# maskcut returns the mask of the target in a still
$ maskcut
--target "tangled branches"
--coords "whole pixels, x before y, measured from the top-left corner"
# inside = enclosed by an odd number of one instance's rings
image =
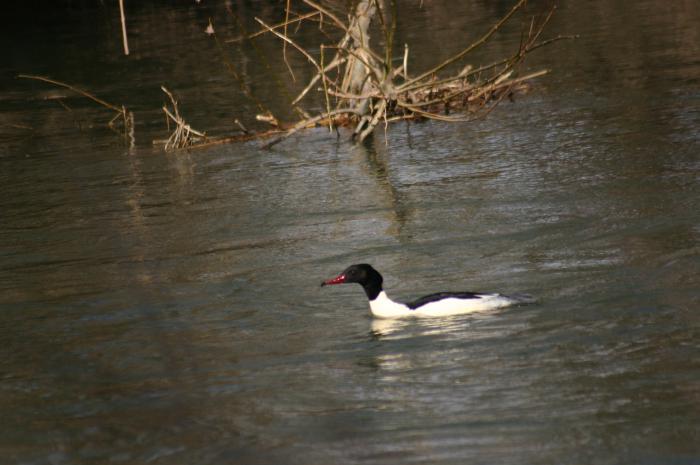
[[[196,130],[186,123],[179,112],[177,101],[169,90],[161,85],[161,90],[169,97],[172,107],[172,111],[165,105],[161,108],[166,116],[166,120],[169,128],[172,121],[175,127],[169,138],[164,141],[154,141],[157,143],[163,143],[165,151],[170,151],[176,149],[189,147],[206,141],[206,134]]]
[[[317,125],[354,125],[353,138],[363,141],[379,123],[408,119],[427,118],[445,121],[468,121],[487,113],[505,97],[524,89],[527,81],[546,74],[549,70],[542,70],[523,76],[515,77],[518,66],[529,52],[554,41],[570,37],[560,37],[540,42],[540,37],[554,11],[554,7],[540,20],[533,19],[518,48],[513,55],[487,65],[476,68],[464,65],[455,75],[440,77],[440,72],[463,61],[466,56],[485,43],[525,4],[527,0],[519,0],[508,13],[479,38],[456,54],[414,77],[408,73],[409,49],[405,44],[402,65],[394,67],[392,61],[392,45],[396,19],[396,6],[394,1],[391,25],[378,0],[359,0],[347,23],[323,6],[311,0],[301,0],[314,11],[279,25],[271,26],[256,18],[263,28],[258,34],[266,32],[273,34],[303,54],[316,71],[312,79],[294,100],[292,105],[297,105],[314,87],[323,91],[326,109],[322,114],[304,119],[279,136],[267,142],[265,146],[270,147],[302,128]],[[285,33],[288,24],[316,17],[328,18],[333,25],[343,33],[342,39],[333,46],[321,45],[320,62]],[[385,50],[381,55],[370,47],[370,22],[374,16],[378,16],[385,36]],[[334,52],[330,60],[326,60],[326,53],[329,49]]]
[[[239,83],[244,94],[256,102],[258,109],[257,120],[270,124],[268,131],[250,132],[236,119],[242,134],[225,137],[210,137],[187,124],[179,112],[177,101],[171,92],[162,87],[171,104],[163,106],[169,131],[174,126],[167,140],[153,141],[163,146],[166,151],[253,139],[266,139],[265,147],[270,147],[302,129],[318,126],[328,126],[331,130],[339,126],[352,127],[355,141],[364,141],[382,121],[386,125],[394,121],[426,118],[444,121],[469,121],[487,115],[500,101],[526,89],[528,81],[546,74],[548,69],[518,76],[520,66],[527,54],[543,46],[573,36],[560,36],[546,40],[539,39],[553,14],[554,8],[540,18],[532,20],[522,33],[519,46],[511,55],[483,66],[473,67],[466,63],[466,58],[474,51],[489,41],[525,4],[527,0],[518,0],[506,14],[477,39],[452,56],[420,73],[409,73],[409,46],[404,44],[402,61],[394,63],[394,40],[397,18],[397,0],[355,0],[353,10],[344,18],[334,10],[321,4],[321,0],[296,0],[305,4],[306,12],[294,13],[291,7],[292,0],[286,0],[285,21],[272,26],[256,17],[261,29],[246,38],[270,34],[283,42],[282,56],[294,81],[296,76],[288,60],[288,50],[294,49],[301,54],[312,68],[311,78],[291,102],[293,109],[302,116],[296,123],[281,122],[254,97],[249,87],[227,59],[223,63]],[[43,81],[69,89],[113,111],[115,115],[107,125],[114,130],[121,123],[123,136],[134,145],[134,125],[132,113],[73,86],[41,76],[21,75],[20,77]],[[310,21],[324,25],[323,33],[340,39],[331,44],[320,44],[316,51],[310,52],[294,40],[290,26]],[[322,92],[324,108],[313,115],[301,108],[301,103],[315,91]],[[383,33],[382,50],[378,51],[370,45],[372,21],[379,23],[379,30]],[[207,33],[216,36],[210,21]],[[216,45],[224,52],[217,38]]]

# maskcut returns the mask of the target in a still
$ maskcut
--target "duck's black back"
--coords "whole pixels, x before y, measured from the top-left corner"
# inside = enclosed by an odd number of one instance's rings
[[[449,298],[468,299],[478,299],[483,294],[468,292],[440,292],[421,297],[411,302],[405,303],[409,308],[413,310],[424,305],[429,303],[438,301]]]

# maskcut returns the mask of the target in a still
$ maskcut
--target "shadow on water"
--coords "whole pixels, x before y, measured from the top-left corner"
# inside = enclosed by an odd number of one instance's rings
[[[391,225],[387,232],[398,239],[402,243],[409,243],[411,238],[403,235],[404,228],[412,213],[410,207],[402,196],[400,189],[397,189],[389,173],[389,167],[387,159],[389,155],[385,141],[379,141],[381,136],[376,135],[369,140],[367,144],[359,144],[354,147],[354,150],[365,157],[368,169],[367,170],[368,174],[375,179],[378,185],[382,187],[381,191],[386,202],[390,205],[390,209],[392,214],[390,219]]]

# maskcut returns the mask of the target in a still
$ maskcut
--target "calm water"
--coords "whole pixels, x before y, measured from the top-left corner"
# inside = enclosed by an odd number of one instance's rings
[[[221,51],[201,32],[212,16],[219,31],[233,30],[238,21],[222,5],[145,7],[130,13],[132,58],[121,58],[117,14],[112,6],[35,14],[20,11],[2,42],[8,57],[0,81],[0,346],[0,462],[11,464],[407,464],[700,464],[700,10],[693,2],[562,2],[547,35],[578,33],[582,39],[538,51],[528,66],[553,70],[529,95],[500,107],[485,120],[468,125],[431,123],[392,126],[365,146],[354,146],[318,129],[262,152],[256,142],[167,155],[149,147],[151,139],[163,137],[161,82],[176,90],[193,125],[213,132],[231,130],[232,117],[249,116],[256,108],[221,65]],[[371,320],[360,287],[319,288],[319,282],[355,262],[371,262],[384,273],[388,294],[399,299],[450,289],[533,293],[540,303],[477,316],[391,323]],[[509,8],[468,1],[456,10],[415,1],[399,31],[400,40],[415,43],[416,67],[447,55],[467,39]],[[19,72],[50,75],[82,86],[136,111],[136,146],[130,149],[100,124],[110,118],[100,109],[51,86],[14,79]],[[264,52],[279,81],[287,79],[276,42],[260,41],[258,47],[225,45],[229,57],[267,106],[283,95],[256,57]],[[511,51],[521,32],[517,21],[477,58]],[[247,17],[257,14],[274,21],[277,4],[252,11],[235,2],[230,8]],[[63,94],[70,112],[55,102]]]

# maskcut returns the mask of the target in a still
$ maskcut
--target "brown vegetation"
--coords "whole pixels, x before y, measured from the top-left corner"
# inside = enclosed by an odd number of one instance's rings
[[[330,10],[312,0],[301,0],[313,10],[272,27],[256,17],[263,29],[252,36],[266,33],[273,34],[283,41],[285,61],[288,44],[304,55],[315,71],[315,75],[291,104],[296,106],[315,88],[323,92],[326,109],[313,117],[300,110],[306,116],[279,135],[267,141],[264,146],[269,147],[302,129],[320,125],[353,127],[353,139],[363,141],[380,122],[387,123],[400,120],[427,118],[445,121],[468,121],[486,114],[505,97],[526,89],[528,80],[547,74],[547,69],[521,76],[515,76],[519,66],[529,52],[564,37],[540,41],[540,37],[554,11],[553,7],[543,18],[531,20],[528,30],[524,32],[518,48],[512,55],[477,68],[462,64],[469,54],[484,44],[525,4],[527,0],[519,0],[507,14],[478,39],[453,56],[416,75],[409,74],[409,47],[405,44],[402,65],[394,67],[391,59],[393,52],[393,40],[396,24],[396,2],[391,1],[391,12],[386,8],[387,0],[360,0],[345,22]],[[324,18],[342,33],[342,38],[333,45],[321,44],[319,61],[293,40],[287,32],[287,27],[295,22],[315,20],[322,22]],[[378,16],[385,47],[381,54],[370,46],[370,22]],[[441,72],[456,67],[458,71],[442,76]],[[294,77],[293,71],[287,62],[290,74]]]
[[[292,107],[302,117],[295,123],[283,123],[260,105],[256,119],[271,124],[271,130],[252,133],[236,120],[243,133],[230,137],[208,138],[205,133],[191,128],[179,112],[176,99],[166,87],[161,87],[171,103],[163,106],[170,135],[167,139],[154,141],[167,151],[190,147],[198,147],[257,138],[265,141],[263,147],[270,147],[302,129],[325,125],[332,130],[340,126],[351,127],[353,140],[364,141],[381,122],[386,127],[390,122],[426,118],[450,122],[471,120],[484,116],[503,99],[527,89],[529,81],[548,72],[544,70],[518,76],[519,66],[529,52],[550,43],[567,37],[539,40],[554,11],[554,7],[540,19],[532,19],[523,34],[519,45],[511,55],[475,68],[465,63],[469,54],[489,41],[494,34],[525,5],[526,0],[518,0],[506,15],[488,29],[483,35],[454,55],[422,72],[409,74],[410,49],[407,43],[403,47],[403,59],[397,67],[392,62],[397,15],[396,0],[358,0],[345,20],[336,12],[313,0],[300,0],[308,11],[295,14],[291,8],[291,0],[286,1],[285,22],[271,25],[255,17],[262,29],[246,38],[251,39],[269,33],[282,41],[282,54],[292,79],[296,82],[294,70],[287,59],[290,48],[303,55],[313,70],[311,78],[292,101]],[[293,39],[289,25],[298,25],[306,21],[315,21],[324,26],[330,24],[340,39],[330,45],[320,44],[317,58]],[[133,116],[123,106],[119,108],[73,86],[46,77],[22,75],[20,77],[39,80],[67,88],[117,113],[108,126],[113,129],[116,121],[123,121],[123,134],[133,142]],[[304,110],[300,104],[314,91],[322,93],[325,108],[314,115]],[[382,34],[383,50],[378,52],[369,44],[373,34]],[[122,28],[124,36],[124,52],[128,52],[122,8]],[[238,80],[242,81],[229,62],[226,66]],[[243,92],[250,97],[250,89],[242,85]],[[211,21],[207,33],[214,34]],[[370,27],[373,21],[379,24],[374,28]]]

